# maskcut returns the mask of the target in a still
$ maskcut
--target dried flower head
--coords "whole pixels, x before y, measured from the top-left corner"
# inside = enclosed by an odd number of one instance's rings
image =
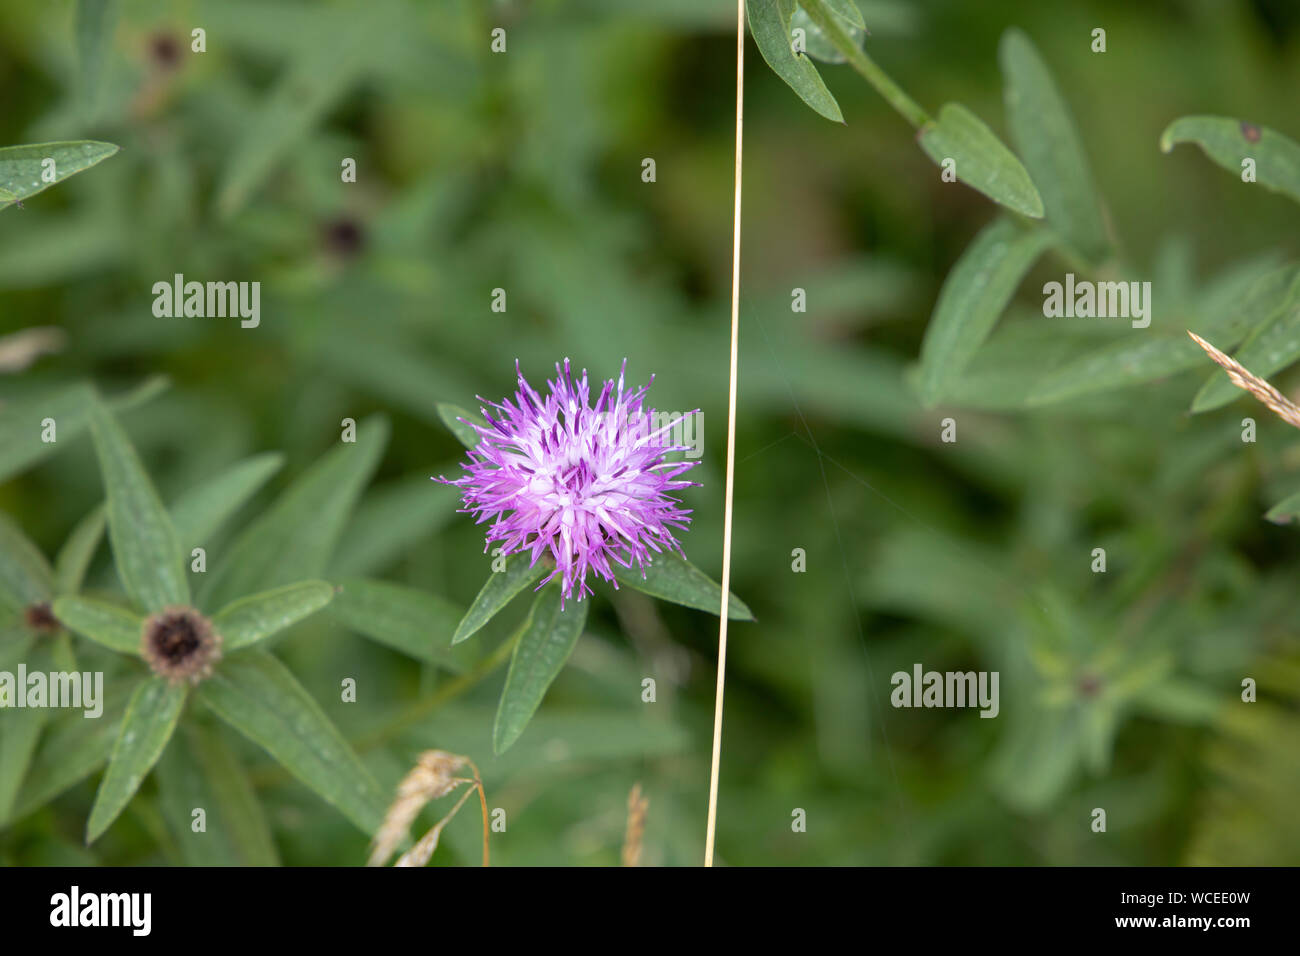
[[[482,410],[489,425],[473,425],[482,440],[470,453],[465,475],[457,480],[436,479],[461,488],[465,512],[476,514],[478,523],[493,520],[486,537],[485,552],[497,541],[503,555],[529,551],[532,565],[548,550],[556,565],[539,586],[560,575],[563,599],[592,593],[585,580],[590,569],[617,586],[613,566],[644,568],[652,559],[651,552],[683,551],[669,528],[686,529],[690,514],[668,493],[695,484],[677,477],[699,462],[665,460],[668,454],[690,446],[669,444],[669,434],[686,416],[662,424],[655,411],[642,405],[650,384],[627,391],[624,384],[625,360],[617,381],[607,380],[592,407],[586,370],[576,382],[566,358],[544,399],[527,383],[517,363],[518,387],[513,404],[508,398]]]
[[[192,608],[185,606],[171,606],[147,617],[143,625],[142,655],[154,672],[173,683],[185,681],[197,683],[211,674],[213,664],[220,658],[222,639],[207,618]]]
[[[24,620],[29,629],[41,635],[55,634],[61,626],[52,611],[51,605],[47,602],[39,602],[27,606],[24,611]]]

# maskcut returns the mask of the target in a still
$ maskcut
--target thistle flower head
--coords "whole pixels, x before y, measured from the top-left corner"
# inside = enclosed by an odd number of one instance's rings
[[[691,446],[670,444],[669,434],[686,416],[667,421],[642,403],[650,384],[629,390],[624,385],[625,360],[617,380],[606,380],[593,407],[586,371],[575,381],[567,357],[543,397],[528,384],[517,364],[518,388],[513,401],[485,402],[486,426],[474,424],[480,438],[458,480],[436,479],[461,488],[464,512],[475,514],[478,523],[492,521],[486,535],[485,552],[497,541],[503,555],[528,552],[533,565],[548,551],[556,567],[541,583],[561,577],[562,599],[593,593],[585,581],[590,570],[617,586],[613,566],[643,569],[657,552],[682,550],[669,528],[686,529],[690,516],[669,493],[696,483],[677,477],[699,462],[665,460],[668,454]]]

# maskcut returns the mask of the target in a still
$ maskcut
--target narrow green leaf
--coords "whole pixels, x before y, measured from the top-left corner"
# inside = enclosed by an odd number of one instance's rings
[[[438,403],[436,407],[438,416],[458,440],[467,448],[472,450],[479,444],[480,438],[476,430],[462,419],[482,424],[482,418],[457,405],[446,403]]]
[[[1266,512],[1265,517],[1270,522],[1281,525],[1292,524],[1300,515],[1300,492],[1296,492],[1281,501]]]
[[[86,573],[102,538],[106,525],[106,510],[103,504],[97,506],[76,525],[56,556],[54,572],[56,594],[65,595],[74,594],[80,590]]]
[[[457,644],[472,636],[524,589],[536,584],[551,568],[545,557],[539,559],[537,564],[530,567],[528,554],[515,554],[506,559],[505,570],[491,574],[457,627],[452,638],[452,644]]]
[[[56,599],[53,605],[53,613],[60,623],[74,632],[114,651],[139,656],[142,648],[144,619],[131,611],[113,604],[89,598],[69,595]]]
[[[1198,726],[1212,726],[1226,706],[1220,697],[1210,688],[1189,680],[1170,678],[1151,685],[1132,697],[1131,703],[1133,708],[1163,721]]]
[[[825,5],[843,24],[865,32],[867,28],[863,15],[856,0],[824,0]]]
[[[567,661],[583,630],[589,602],[570,601],[562,612],[560,587],[553,582],[540,592],[521,628],[499,704],[493,732],[494,753],[502,754],[517,740],[538,708],[547,690]]]
[[[331,579],[370,575],[387,569],[420,543],[427,541],[455,517],[459,499],[459,488],[430,482],[430,476],[441,474],[451,476],[459,471],[459,463],[454,462],[370,489],[356,509],[340,539],[326,578]]]
[[[197,691],[203,702],[232,727],[269,752],[289,772],[341,812],[367,835],[373,836],[383,821],[388,799],[372,776],[318,705],[282,663],[261,649],[253,649],[224,661],[215,674],[200,684]]]
[[[389,437],[389,424],[383,416],[374,416],[358,424],[356,443],[341,443],[319,459],[240,535],[210,576],[203,593],[203,606],[219,606],[258,590],[322,576],[354,506],[378,464]]]
[[[255,594],[232,603],[217,613],[213,619],[213,627],[222,636],[224,652],[233,652],[259,642],[309,616],[331,602],[334,594],[333,586],[323,581],[304,581]]]
[[[1023,229],[1008,218],[1000,218],[982,230],[950,271],[943,285],[921,348],[920,383],[923,403],[932,406],[947,395],[989,334],[1030,268],[1052,241],[1052,233],[1042,229]]]
[[[100,85],[100,78],[105,50],[110,44],[115,20],[116,0],[77,0],[75,29],[79,59],[79,93],[86,116],[93,116],[95,95]]]
[[[1067,105],[1048,68],[1026,34],[1014,28],[1003,33],[999,53],[1005,80],[1004,98],[1011,135],[1026,168],[1041,195],[1047,221],[1062,238],[1092,262],[1099,262],[1110,254],[1110,243],[1083,143]]]
[[[747,16],[751,33],[762,56],[772,70],[810,107],[825,118],[842,123],[843,115],[836,101],[822,80],[816,68],[807,56],[795,53],[792,48],[791,25],[796,6],[795,0],[746,0]]]
[[[133,694],[93,805],[87,826],[87,843],[91,843],[102,834],[126,806],[161,755],[174,731],[187,695],[188,685],[172,684],[156,676],[145,679]]]
[[[801,5],[795,12],[790,22],[791,30],[800,29],[804,31],[805,51],[810,58],[837,65],[848,62],[848,57],[809,15]],[[824,0],[824,4],[830,16],[834,17],[840,30],[858,49],[864,45],[867,33],[861,12],[851,0]]]
[[[190,594],[175,530],[159,496],[122,427],[102,403],[94,402],[91,409],[91,430],[106,492],[108,529],[118,573],[128,594],[148,613],[169,605],[190,604]]]
[[[463,614],[461,609],[439,596],[401,585],[366,579],[346,579],[339,582],[339,589],[330,609],[330,615],[352,630],[417,659],[438,665],[457,673],[464,671],[463,665],[448,653],[448,648]]]
[[[279,861],[269,826],[255,792],[236,754],[219,733],[209,727],[192,726],[182,728],[178,745],[169,748],[157,767],[161,807],[187,866],[277,866]],[[205,810],[205,827],[200,833],[193,829],[193,811],[196,807]]]
[[[1031,177],[1019,160],[998,138],[982,120],[961,104],[949,103],[941,108],[938,119],[923,126],[920,133],[920,147],[938,165],[942,166],[945,159],[954,160],[956,178],[1011,210],[1032,218],[1041,218],[1044,214],[1043,201]]]
[[[53,588],[53,573],[45,557],[7,514],[0,512],[0,602],[6,602],[16,609],[20,609],[28,605],[48,600]]]
[[[208,538],[264,485],[266,481],[283,466],[284,456],[277,453],[267,453],[252,456],[183,493],[173,504],[170,511],[183,552],[206,544]]]
[[[1161,135],[1160,144],[1162,151],[1168,153],[1179,143],[1195,143],[1214,161],[1237,177],[1241,176],[1245,159],[1254,159],[1256,180],[1259,185],[1300,202],[1300,146],[1289,138],[1266,127],[1256,126],[1235,118],[1199,115],[1179,118],[1169,125]]]
[[[24,660],[38,640],[44,640],[28,628],[21,615],[0,629],[0,671],[13,671],[18,663]]]
[[[1253,329],[1242,344],[1234,358],[1253,373],[1266,378],[1287,367],[1300,357],[1300,267],[1291,265],[1270,273],[1253,286],[1238,309],[1241,320]],[[1214,372],[1198,392],[1192,404],[1192,412],[1197,413],[1222,407],[1245,393],[1233,384],[1225,371],[1219,369]],[[1230,347],[1229,343],[1218,341],[1215,346]]]
[[[11,819],[18,819],[45,805],[65,791],[98,771],[107,760],[118,734],[128,697],[126,684],[117,680],[105,688],[104,712],[100,718],[87,720],[81,712],[69,713],[55,720],[47,727],[19,794]]]
[[[721,586],[684,558],[672,553],[654,554],[653,563],[646,567],[644,579],[640,568],[616,569],[616,577],[620,585],[626,585],[656,598],[718,615],[721,609]],[[755,621],[751,609],[733,593],[729,597],[728,616],[729,620]]]
[[[236,214],[280,163],[292,155],[330,108],[365,75],[370,48],[386,31],[399,29],[384,12],[384,6],[376,4],[370,15],[349,30],[314,33],[316,42],[301,46],[261,103],[244,117],[240,139],[227,152],[228,158],[218,186],[217,207],[223,218]]]
[[[0,481],[6,480],[65,447],[88,427],[89,408],[96,399],[94,391],[87,383],[76,383],[55,388],[6,403],[4,415],[0,416]],[[168,386],[165,377],[154,377],[124,395],[109,400],[109,405],[116,411],[128,410],[147,401]],[[42,440],[47,417],[57,424],[57,441]]]
[[[1179,337],[1140,333],[1097,349],[1053,371],[1039,381],[1030,394],[1027,402],[1028,406],[1038,406],[1095,393],[1141,384],[1195,368],[1206,360],[1204,352],[1185,335]]]
[[[92,141],[70,141],[15,146],[0,148],[0,189],[15,198],[0,200],[0,210],[7,208],[17,201],[26,200],[51,186],[91,167],[117,153],[120,147],[112,144]],[[45,171],[50,168],[45,162],[48,158],[54,161],[52,180]]]
[[[0,721],[0,828],[8,819],[29,766],[39,738],[51,711],[46,707],[7,709]],[[35,648],[26,662],[28,672],[49,673],[55,669],[48,643],[43,642]],[[16,693],[25,693],[26,688],[18,687]]]
[[[84,382],[57,387],[41,393],[6,402],[4,415],[0,416],[0,480],[5,480],[51,454],[84,431],[88,421],[87,411],[94,397],[92,388]],[[56,442],[42,441],[46,419],[52,419],[56,426]]]
[[[112,396],[107,399],[107,406],[115,413],[119,413],[137,408],[147,403],[170,388],[171,383],[169,377],[160,374],[149,377],[136,386],[120,394]]]

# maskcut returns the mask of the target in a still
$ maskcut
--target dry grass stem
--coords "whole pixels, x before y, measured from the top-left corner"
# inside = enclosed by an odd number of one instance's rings
[[[1300,428],[1300,407],[1288,399],[1275,387],[1262,378],[1251,373],[1239,363],[1194,333],[1188,331],[1189,336],[1217,363],[1224,368],[1233,383],[1254,396],[1285,421],[1295,427]]]
[[[439,799],[466,783],[469,787],[450,811],[410,850],[398,860],[396,866],[424,866],[436,849],[442,829],[455,815],[473,791],[479,792],[483,819],[483,865],[488,866],[488,818],[485,795],[477,768],[467,757],[437,750],[429,750],[421,754],[415,766],[399,784],[396,797],[374,839],[372,852],[367,862],[367,866],[381,866],[388,860],[408,833],[411,825],[424,807],[433,800]],[[470,767],[473,777],[457,776],[466,767]]]
[[[43,355],[56,353],[62,350],[67,338],[63,330],[57,327],[31,327],[0,337],[0,373],[13,373],[25,370]]]
[[[640,783],[635,783],[629,794],[627,820],[624,844],[622,851],[622,865],[626,867],[634,867],[639,865],[642,852],[644,831],[648,807],[648,798],[642,796]]]

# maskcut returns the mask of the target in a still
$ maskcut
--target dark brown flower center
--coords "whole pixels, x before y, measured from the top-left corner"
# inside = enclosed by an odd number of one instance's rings
[[[1089,698],[1093,698],[1100,692],[1102,685],[1102,681],[1100,677],[1091,673],[1085,673],[1078,679],[1078,690],[1082,697]]]
[[[211,666],[220,656],[221,637],[212,629],[211,621],[190,607],[169,607],[147,618],[144,624],[142,655],[154,671],[174,682],[187,680],[196,683],[211,673]]]
[[[52,611],[51,606],[48,602],[41,602],[27,606],[24,613],[25,623],[29,629],[43,635],[55,633],[61,626]]]
[[[172,70],[178,65],[181,54],[181,48],[179,42],[173,34],[166,32],[160,32],[151,37],[148,44],[150,58],[161,68],[165,70]]]
[[[351,259],[359,254],[364,244],[365,236],[360,223],[351,218],[341,217],[330,222],[323,228],[324,244],[327,252],[341,259]]]

